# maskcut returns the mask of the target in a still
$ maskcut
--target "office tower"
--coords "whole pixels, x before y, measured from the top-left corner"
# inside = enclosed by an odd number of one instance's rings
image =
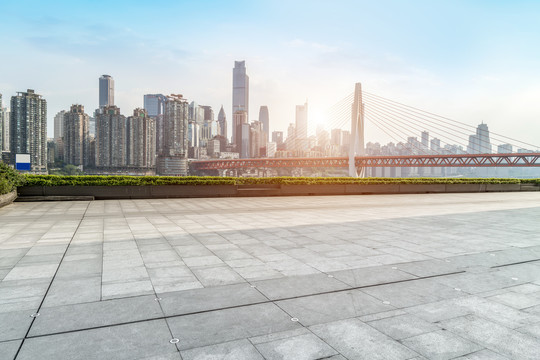
[[[243,132],[247,130],[243,125],[248,124],[247,131],[247,136],[249,139],[249,126],[247,116],[247,111],[237,110],[233,115],[233,124],[235,125],[233,135],[236,140],[235,144],[236,146],[236,151],[240,154],[240,158],[248,158],[250,155],[242,156],[242,154],[249,154],[249,140],[247,146],[247,150],[243,148],[243,142],[246,136]]]
[[[292,123],[290,123],[288,127],[287,132],[286,144],[287,150],[293,150],[293,147],[295,143],[295,141],[296,135],[295,137],[296,132],[295,125]]]
[[[476,132],[479,142],[479,152],[482,153],[491,153],[492,151],[492,147],[490,142],[489,131],[487,124],[482,123],[478,125]]]
[[[513,148],[511,144],[500,144],[502,145],[498,145],[497,149],[497,153],[511,153],[513,152]]]
[[[64,116],[66,113],[65,109],[59,112],[54,116],[54,135],[53,137],[54,141],[57,141],[63,137],[64,131]]]
[[[218,126],[219,124],[218,130],[218,134],[226,138],[227,138],[227,125],[226,116],[222,105],[220,110],[218,114]],[[233,128],[233,132],[234,134],[234,130]]]
[[[199,132],[200,140],[199,142],[201,147],[206,147],[209,140],[213,138],[217,133],[216,123],[214,120],[214,114],[213,110],[211,106],[205,106],[201,105],[200,107],[203,111],[203,120]]]
[[[252,158],[259,158],[261,155],[260,150],[262,146],[262,141],[263,133],[262,129],[263,125],[260,121],[253,121],[250,126],[250,147],[249,156]]]
[[[120,114],[120,108],[114,106],[105,106],[101,114],[97,114],[96,121],[96,139],[95,150],[96,154],[95,163],[96,167],[107,168],[113,168],[124,167],[127,165],[126,146],[126,117]]]
[[[342,130],[340,129],[332,129],[331,132],[331,143],[332,145],[341,146],[342,144]]]
[[[40,172],[45,172],[47,169],[47,138],[46,129],[47,107],[46,100],[29,88],[26,92],[17,92],[17,96],[11,96],[10,132],[10,144],[11,160],[14,164],[16,154],[30,154],[31,171]]]
[[[63,111],[63,158],[66,163],[78,166],[81,165],[87,166],[89,163],[89,116],[84,111],[84,106],[80,105],[72,105],[69,112]]]
[[[102,75],[99,79],[99,106],[100,110],[107,106],[114,106],[114,81],[112,77],[108,75]]]
[[[467,148],[467,153],[491,153],[492,151],[489,135],[489,130],[487,124],[481,123],[483,124],[479,124],[476,130],[476,134],[470,135],[469,138],[469,142]]]
[[[280,146],[283,142],[283,132],[281,131],[275,131],[273,132],[272,133],[272,142],[276,143],[277,146]]]
[[[307,102],[303,105],[296,105],[296,117],[295,136],[296,150],[307,150],[307,140],[306,142],[307,137],[308,117],[308,106]]]
[[[421,143],[422,145],[426,150],[429,146],[429,132],[425,131],[422,131],[421,134]]]
[[[246,114],[246,118],[249,119],[249,78],[246,73],[245,61],[235,61],[235,66],[233,70],[233,109],[232,107],[233,121],[234,119],[234,114],[238,111],[244,111]],[[232,142],[238,144],[236,141],[236,133],[235,129],[241,124],[233,122],[233,137]]]
[[[251,133],[250,125],[246,122],[247,123],[242,123],[238,126],[240,130],[238,134],[238,138],[240,146],[239,157],[242,158],[249,158],[250,156],[250,131]]]
[[[133,116],[128,117],[127,122],[127,163],[129,167],[142,168],[146,169],[155,167],[156,147],[156,130],[155,126],[156,122],[155,118],[149,116],[146,110],[138,108],[133,111]]]
[[[268,107],[266,106],[262,106],[260,107],[259,116],[259,120],[262,124],[262,131],[264,132],[266,141],[264,142],[268,142],[270,134],[269,129],[269,116]]]
[[[144,109],[150,117],[155,117],[164,113],[164,107],[167,100],[166,96],[162,94],[145,94],[144,97]]]
[[[173,94],[168,96],[165,105],[162,125],[163,143],[161,152],[158,156],[157,163],[157,173],[160,175],[183,176],[187,175],[188,137],[188,120],[189,106],[187,100],[180,95]]]

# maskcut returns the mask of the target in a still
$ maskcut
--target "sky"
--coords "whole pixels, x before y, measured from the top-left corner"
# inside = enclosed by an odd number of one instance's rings
[[[143,95],[148,93],[181,94],[190,101],[213,106],[216,115],[223,104],[230,127],[232,102],[232,70],[235,60],[245,60],[250,82],[250,120],[257,120],[260,105],[267,105],[270,113],[270,130],[286,131],[289,123],[294,122],[296,105],[308,101],[310,130],[314,131],[316,121],[323,121],[326,110],[352,92],[357,81],[366,91],[474,126],[483,122],[488,124],[490,131],[537,145],[540,141],[540,13],[540,1],[454,0],[365,1],[361,0],[305,1],[288,0],[210,1],[141,1],[87,0],[75,1],[0,1],[0,90],[5,102],[18,91],[33,89],[48,101],[48,136],[53,136],[53,115],[75,103],[83,104],[90,115],[98,106],[98,78],[103,74],[112,75],[115,81],[115,103],[124,115],[130,115],[135,107],[143,107]],[[387,142],[391,139],[371,125],[366,123],[366,141]],[[410,136],[421,136],[412,129]]]

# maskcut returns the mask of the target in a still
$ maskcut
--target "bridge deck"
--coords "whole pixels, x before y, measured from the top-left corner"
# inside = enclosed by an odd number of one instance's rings
[[[454,358],[468,354],[489,359],[507,358],[534,359],[540,352],[540,240],[539,235],[540,193],[484,193],[476,194],[384,195],[365,196],[133,200],[15,203],[0,210],[0,359],[71,359],[102,358],[135,359],[198,359],[205,355],[235,359],[366,358],[373,359]]]

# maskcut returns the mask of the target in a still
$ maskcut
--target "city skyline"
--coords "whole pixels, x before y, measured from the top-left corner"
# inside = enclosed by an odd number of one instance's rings
[[[125,2],[108,3],[109,17],[96,16],[100,7],[88,3],[50,2],[43,4],[31,1],[24,7],[19,3],[4,3],[0,37],[3,43],[0,67],[10,69],[0,81],[0,91],[7,99],[22,89],[32,88],[48,100],[48,137],[53,135],[53,116],[61,110],[68,110],[72,104],[83,104],[88,111],[98,108],[96,77],[109,73],[115,80],[115,104],[126,114],[142,105],[142,95],[181,93],[188,99],[212,106],[216,110],[223,104],[227,118],[232,120],[231,63],[245,59],[250,77],[250,121],[255,120],[259,106],[267,105],[272,115],[270,131],[286,131],[288,123],[294,122],[295,106],[310,100],[310,134],[324,110],[351,92],[354,82],[361,81],[366,90],[475,126],[483,121],[488,122],[494,131],[531,143],[537,143],[540,113],[540,75],[536,73],[538,54],[534,45],[540,37],[535,17],[540,11],[539,5],[531,2],[456,2],[444,5],[420,1],[408,4],[391,1],[380,4],[341,1],[336,4],[296,1],[285,4],[277,2],[181,3],[164,2],[159,10],[143,4],[128,7],[130,14],[148,19],[135,27],[129,16],[123,16],[127,6]],[[173,45],[167,40],[149,41],[162,31],[183,35],[181,43]],[[366,141],[385,142],[391,140],[366,124]],[[182,27],[167,19],[178,9],[182,9]],[[195,30],[185,35],[186,28]],[[25,29],[14,33],[13,28]],[[254,15],[264,13],[262,18]]]

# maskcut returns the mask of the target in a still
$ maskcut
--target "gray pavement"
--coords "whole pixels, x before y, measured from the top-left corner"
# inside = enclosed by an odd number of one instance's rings
[[[187,199],[167,199],[16,203],[0,209],[0,359],[418,359],[538,359],[540,355],[540,193],[502,193]]]

